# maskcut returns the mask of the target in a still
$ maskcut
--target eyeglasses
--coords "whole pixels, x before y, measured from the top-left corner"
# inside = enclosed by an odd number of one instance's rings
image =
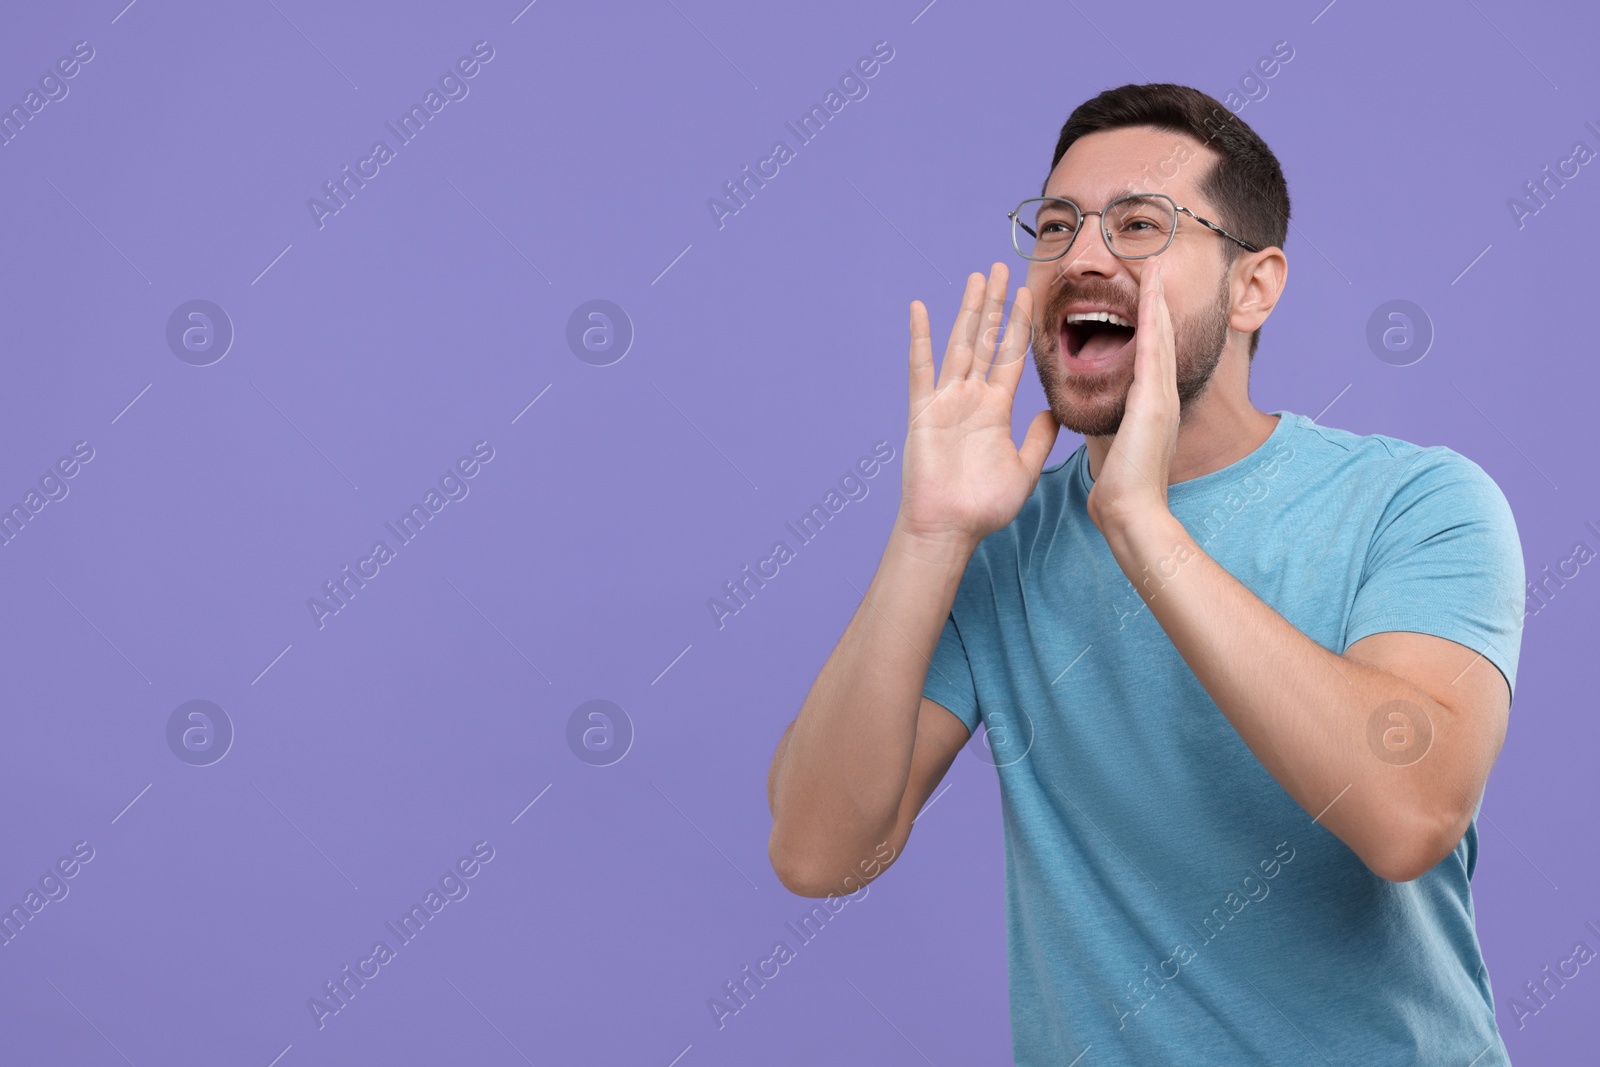
[[[1165,251],[1175,235],[1177,216],[1180,211],[1219,235],[1235,242],[1252,253],[1261,249],[1236,237],[1163,194],[1136,193],[1112,200],[1101,212],[1083,212],[1073,201],[1062,198],[1041,197],[1024,200],[1010,214],[1013,245],[1020,256],[1031,261],[1050,261],[1060,258],[1072,247],[1085,215],[1100,215],[1101,231],[1109,250],[1120,258],[1134,260],[1148,258]]]

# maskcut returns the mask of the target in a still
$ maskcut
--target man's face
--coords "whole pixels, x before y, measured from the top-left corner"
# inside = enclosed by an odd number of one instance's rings
[[[1179,399],[1183,407],[1203,392],[1222,357],[1229,334],[1230,287],[1223,238],[1180,212],[1173,241],[1159,256],[1131,261],[1112,255],[1102,236],[1099,215],[1087,216],[1066,255],[1054,261],[1029,263],[1027,279],[1035,310],[1031,343],[1041,384],[1056,420],[1072,431],[1091,436],[1111,435],[1120,427],[1134,371],[1135,335],[1117,328],[1067,326],[1067,313],[1086,305],[1111,311],[1137,326],[1140,280],[1158,260],[1174,331]],[[1044,195],[1070,199],[1084,211],[1099,211],[1114,197],[1129,192],[1161,193],[1215,223],[1215,212],[1195,189],[1220,156],[1186,135],[1150,127],[1133,127],[1088,134],[1072,145],[1052,172]]]

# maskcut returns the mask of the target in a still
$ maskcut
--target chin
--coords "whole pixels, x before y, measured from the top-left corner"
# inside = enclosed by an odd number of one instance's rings
[[[1058,422],[1067,429],[1085,436],[1110,436],[1118,431],[1125,412],[1126,396],[1125,390],[1122,395],[1114,399],[1107,397],[1088,403],[1074,400],[1063,403],[1052,397],[1050,404],[1053,413]]]
[[[1053,349],[1042,357],[1036,357],[1042,389],[1055,419],[1066,429],[1087,436],[1110,436],[1120,428],[1132,382],[1131,367],[1113,377],[1098,375],[1093,377],[1062,375],[1059,354]]]
[[[1132,360],[1113,374],[1074,375],[1064,371],[1063,362],[1055,345],[1048,343],[1034,350],[1041,386],[1055,419],[1065,428],[1085,436],[1110,436],[1117,432],[1123,419],[1133,379]],[[1187,413],[1191,404],[1205,393],[1220,362],[1226,337],[1225,322],[1219,327],[1213,323],[1205,333],[1177,339],[1178,393],[1181,413]]]

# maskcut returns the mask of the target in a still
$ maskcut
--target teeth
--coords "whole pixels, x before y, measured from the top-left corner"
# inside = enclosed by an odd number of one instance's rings
[[[1065,320],[1067,324],[1091,321],[1104,322],[1132,329],[1135,325],[1124,318],[1113,313],[1106,312],[1070,313]]]

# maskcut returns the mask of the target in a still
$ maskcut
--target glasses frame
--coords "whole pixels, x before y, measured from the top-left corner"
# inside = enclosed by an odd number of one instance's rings
[[[1037,197],[1024,199],[1007,216],[1012,222],[1011,229],[1013,248],[1023,258],[1031,262],[1049,262],[1062,258],[1072,248],[1086,215],[1100,216],[1100,231],[1107,248],[1113,255],[1126,260],[1141,260],[1161,254],[1170,246],[1177,232],[1176,217],[1178,213],[1186,214],[1213,232],[1234,242],[1253,253],[1262,250],[1229,233],[1216,224],[1175,203],[1169,195],[1155,193],[1131,193],[1111,200],[1102,210],[1085,212],[1071,199],[1059,197]],[[1165,199],[1174,210],[1174,224],[1165,244],[1156,251],[1137,256],[1124,255],[1116,251],[1105,223],[1106,214],[1121,201],[1135,199],[1147,200],[1156,198]],[[1072,237],[1058,255],[1041,258],[1025,255],[1017,242],[1019,226],[1037,241],[1039,235],[1019,217],[1028,204],[1049,201],[1070,205],[1076,213],[1077,219]]]

